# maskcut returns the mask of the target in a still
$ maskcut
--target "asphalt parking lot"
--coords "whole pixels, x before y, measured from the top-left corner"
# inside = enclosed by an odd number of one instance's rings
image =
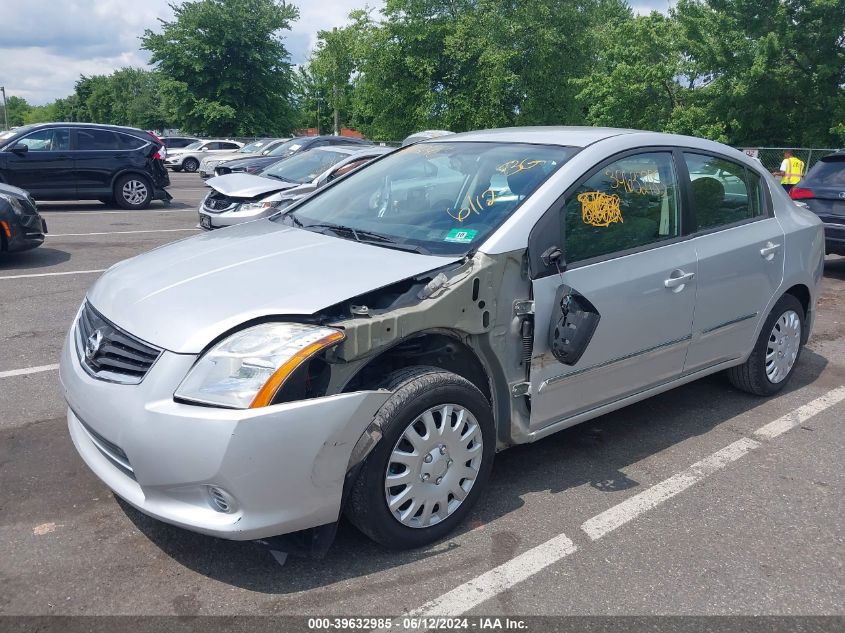
[[[0,614],[205,614],[398,615],[403,613],[612,615],[623,614],[844,614],[845,610],[845,266],[845,258],[828,257],[815,332],[786,391],[774,399],[761,399],[733,390],[722,376],[713,376],[498,456],[491,484],[464,528],[447,541],[414,552],[386,552],[343,523],[333,548],[322,561],[290,557],[282,564],[263,547],[197,535],[147,518],[113,496],[83,464],[68,438],[55,365],[65,333],[86,291],[101,272],[122,259],[196,233],[196,206],[206,190],[197,174],[173,174],[172,205],[155,204],[145,212],[118,211],[97,203],[40,204],[51,233],[41,249],[0,258]]]

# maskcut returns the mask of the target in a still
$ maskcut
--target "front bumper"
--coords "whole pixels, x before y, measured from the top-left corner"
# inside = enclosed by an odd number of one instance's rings
[[[343,485],[352,449],[390,393],[382,391],[355,392],[249,410],[232,410],[175,403],[172,394],[195,360],[195,356],[164,352],[139,385],[118,385],[93,378],[83,370],[69,336],[64,345],[59,372],[68,407],[68,427],[75,447],[88,466],[116,494],[147,515],[196,532],[234,540],[265,538],[334,522],[339,518]],[[216,511],[209,492],[209,485],[224,490],[232,501],[230,512]]]
[[[14,216],[2,220],[0,227],[6,242],[7,250],[11,253],[33,249],[43,244],[47,231],[47,224],[40,216],[34,215],[22,219]]]
[[[272,216],[280,210],[274,207],[262,208],[249,211],[230,210],[221,212],[208,211],[201,203],[198,210],[199,220],[199,227],[208,230],[227,227],[246,222]]]

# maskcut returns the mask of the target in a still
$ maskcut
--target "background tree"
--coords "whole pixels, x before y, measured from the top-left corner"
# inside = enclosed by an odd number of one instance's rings
[[[14,95],[9,95],[6,101],[6,115],[9,127],[16,127],[24,124],[26,114],[32,109],[25,99]]]
[[[142,47],[152,53],[151,61],[160,73],[165,110],[168,119],[186,131],[215,135],[235,135],[286,134],[294,127],[294,115],[291,105],[292,78],[288,52],[280,35],[298,18],[298,8],[276,0],[194,0],[171,6],[175,17],[173,21],[161,21],[161,33],[146,30],[142,38]]]

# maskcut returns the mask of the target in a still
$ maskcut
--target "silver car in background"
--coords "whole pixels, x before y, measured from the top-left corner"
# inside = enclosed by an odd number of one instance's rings
[[[214,153],[213,155],[204,156],[200,162],[198,170],[201,178],[206,179],[213,176],[217,165],[226,161],[257,156],[264,156],[277,147],[290,140],[289,138],[264,138],[249,143],[238,149],[225,152]]]
[[[194,142],[182,148],[168,150],[164,163],[166,167],[176,172],[184,171],[191,173],[195,172],[199,169],[201,160],[209,156],[225,154],[240,149],[244,143],[227,139],[208,139]]]
[[[389,547],[416,547],[442,538],[467,517],[489,477],[496,451],[526,443],[720,370],[739,388],[764,397],[778,392],[790,379],[813,324],[824,256],[823,230],[817,216],[794,205],[759,163],[724,145],[691,137],[601,128],[515,128],[454,135],[401,148],[347,178],[340,178],[274,217],[182,240],[113,266],[90,289],[68,334],[60,366],[71,438],[85,463],[118,495],[147,515],[198,532],[241,541],[313,529],[309,542],[329,542],[342,512],[369,537]]]
[[[198,210],[200,227],[208,230],[228,226],[269,216],[287,207],[337,178],[358,168],[378,157],[394,150],[388,147],[370,146],[363,149],[359,146],[336,146],[332,147],[320,147],[301,153],[272,165],[256,175],[235,173],[215,177],[206,183],[213,189],[201,202]]]

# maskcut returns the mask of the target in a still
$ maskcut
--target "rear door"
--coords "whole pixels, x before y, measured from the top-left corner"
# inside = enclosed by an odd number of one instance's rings
[[[17,153],[6,150],[4,154],[6,168],[4,175],[7,183],[28,190],[34,197],[50,199],[74,198],[76,194],[76,186],[74,180],[72,155],[70,149],[70,131],[66,128],[50,128],[36,131],[18,140],[19,144],[26,145],[29,150],[25,153]]]
[[[138,152],[139,148],[147,144],[139,139],[107,129],[91,128],[79,128],[74,130],[75,138],[74,153],[74,169],[77,181],[78,195],[83,199],[88,196],[95,197],[111,194],[114,176],[125,169],[132,167],[144,169],[145,159]]]
[[[566,265],[560,274],[551,266],[532,282],[534,302],[534,340],[530,371],[531,412],[530,425],[532,432],[668,381],[681,374],[691,334],[697,279],[697,262],[694,246],[682,236],[679,178],[671,150],[629,152],[594,169],[572,188],[551,213],[559,215],[559,242]]]
[[[727,158],[703,152],[683,152],[683,168],[689,172],[694,242],[699,263],[696,306],[692,340],[685,365],[685,372],[693,372],[743,356],[753,347],[758,321],[766,318],[765,309],[783,279],[784,253],[784,236],[780,225],[769,209],[770,205],[760,177],[752,170]]]

